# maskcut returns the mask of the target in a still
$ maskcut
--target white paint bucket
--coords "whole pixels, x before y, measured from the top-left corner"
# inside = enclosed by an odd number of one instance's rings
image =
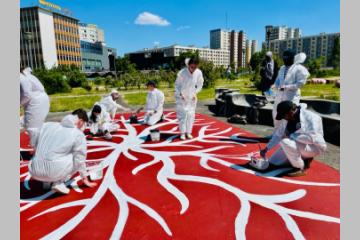
[[[267,159],[261,158],[259,158],[255,156],[251,156],[250,165],[255,168],[259,170],[264,170],[268,168],[269,167],[269,163]]]
[[[151,132],[150,133],[151,141],[160,141],[160,131],[157,129],[153,129],[149,131]]]
[[[93,181],[99,180],[103,178],[103,168],[102,164],[99,164],[99,165],[92,167],[90,171],[89,172],[90,179]]]

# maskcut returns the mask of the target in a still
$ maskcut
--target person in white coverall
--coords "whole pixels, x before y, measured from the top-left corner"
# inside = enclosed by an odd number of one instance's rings
[[[146,100],[146,104],[145,109],[146,113],[144,119],[144,124],[151,125],[153,125],[160,121],[163,114],[163,108],[165,97],[164,98],[164,93],[156,88],[156,83],[153,81],[149,81],[147,84],[148,92]]]
[[[101,99],[101,101],[94,104],[101,105],[102,109],[106,109],[104,110],[109,113],[111,117],[111,119],[114,119],[115,117],[116,112],[118,108],[124,111],[129,111],[131,110],[127,108],[122,106],[115,101],[118,99],[119,99],[120,95],[117,90],[112,90],[111,93]]]
[[[323,131],[322,120],[320,116],[306,109],[307,105],[303,104],[297,105],[290,101],[283,101],[277,105],[277,113],[276,120],[283,120],[264,149],[260,151],[260,156],[265,157],[267,151],[271,149],[279,143],[280,143],[280,148],[270,157],[269,162],[274,165],[279,166],[290,164],[296,171],[289,174],[289,176],[300,176],[306,174],[305,170],[309,168],[311,162],[314,157],[322,153],[326,150],[327,146],[323,136]]]
[[[308,71],[302,64],[306,59],[306,53],[300,53],[295,56],[295,53],[291,50],[287,50],[283,52],[283,57],[284,65],[280,69],[276,80],[274,85],[276,90],[275,102],[274,103],[272,115],[273,115],[274,125],[275,129],[280,125],[280,121],[276,120],[277,106],[280,102],[289,100],[298,105],[300,102],[301,92],[300,88],[306,83],[307,79],[310,75]]]
[[[103,134],[105,139],[109,140],[113,139],[111,133],[119,129],[119,125],[111,121],[111,118],[109,113],[102,109],[100,105],[94,105],[92,109],[88,114],[89,119],[90,133],[92,135]]]
[[[36,129],[42,126],[49,111],[50,107],[49,97],[46,93],[42,84],[31,72],[33,71],[28,67],[23,70],[20,74],[20,103],[24,110],[24,127],[28,132],[31,139],[32,133]]]
[[[195,111],[197,103],[197,95],[201,90],[203,86],[204,81],[202,72],[197,68],[199,63],[198,59],[194,58],[189,58],[185,60],[186,66],[177,74],[177,78],[175,82],[175,95],[177,116],[178,122],[179,120],[180,139],[185,141],[186,137],[190,139],[193,138],[192,133],[193,126],[195,118]]]
[[[79,172],[84,184],[89,187],[93,187],[97,184],[89,181],[85,163],[87,152],[86,139],[82,130],[88,120],[86,112],[82,109],[78,109],[71,114],[64,117],[60,123],[52,122],[45,123],[41,128],[37,130],[32,140],[36,148],[35,154],[31,160],[29,166],[29,172],[32,178],[33,178],[44,183],[44,187],[49,187],[52,183],[52,190],[60,193],[67,194],[70,190],[65,184],[66,181],[70,179],[73,174]]]

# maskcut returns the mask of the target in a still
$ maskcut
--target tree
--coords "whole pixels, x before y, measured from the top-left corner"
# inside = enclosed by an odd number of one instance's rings
[[[117,71],[125,73],[130,73],[136,71],[136,66],[133,62],[132,64],[128,56],[124,56],[126,57],[118,57],[115,62]]]
[[[308,70],[312,76],[315,76],[320,77],[319,75],[322,64],[323,66],[324,61],[324,57],[320,57],[316,59],[311,59],[305,64],[308,69]]]
[[[206,88],[214,87],[215,85],[216,79],[220,78],[221,76],[219,72],[214,68],[214,64],[212,62],[206,61],[201,61],[199,65],[199,67],[201,70],[203,74],[204,82],[203,87]]]
[[[334,46],[332,55],[332,59],[331,63],[335,70],[336,69],[340,69],[340,37],[336,37],[338,38],[335,38],[334,42]]]
[[[62,72],[58,71],[55,69],[48,70],[44,68],[39,68],[34,70],[34,75],[39,78],[39,79],[42,83],[48,94],[61,93],[71,92],[71,88],[68,83],[67,78]]]
[[[175,58],[174,64],[174,68],[171,70],[175,70],[176,71],[184,67],[185,65],[185,59],[187,58],[196,57],[194,58],[199,58],[199,52],[198,50],[194,52],[191,51],[179,53],[181,54]]]

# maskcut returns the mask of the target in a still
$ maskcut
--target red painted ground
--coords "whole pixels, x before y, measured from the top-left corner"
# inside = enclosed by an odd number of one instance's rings
[[[77,182],[82,192],[78,192],[72,189],[70,195],[62,196],[42,190],[40,183],[32,180],[27,173],[27,160],[20,165],[21,219],[21,238],[29,240],[42,238],[53,239],[206,239],[301,239],[340,239],[339,172],[317,161],[313,162],[307,176],[295,178],[261,176],[253,171],[242,168],[235,170],[237,164],[244,164],[248,161],[250,152],[258,151],[258,144],[238,144],[219,140],[235,134],[250,137],[254,135],[204,115],[198,115],[194,132],[195,140],[180,142],[177,138],[157,143],[144,142],[139,138],[147,135],[144,126],[120,123],[121,127],[111,143],[101,139],[89,141],[88,163],[96,164],[102,162],[105,170],[103,178],[95,189],[85,188],[80,181]],[[166,121],[158,124],[163,132],[167,132],[169,137],[178,133],[175,113],[168,113]],[[28,149],[28,139],[26,134],[21,134],[21,148]],[[25,181],[30,185],[28,191]],[[143,165],[150,162],[154,164]]]

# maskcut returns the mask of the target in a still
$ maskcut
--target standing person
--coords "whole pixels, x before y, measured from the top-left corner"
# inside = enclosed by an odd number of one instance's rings
[[[203,86],[204,81],[202,72],[198,68],[199,60],[195,58],[189,58],[185,60],[186,67],[181,70],[178,74],[175,84],[175,94],[177,117],[179,122],[180,136],[181,141],[187,138],[192,139],[192,130],[195,118],[195,112],[197,101],[197,95],[201,90]]]
[[[278,166],[290,164],[296,171],[289,174],[289,176],[297,176],[306,175],[306,169],[310,168],[310,164],[314,157],[322,153],[326,150],[327,146],[323,136],[323,129],[321,117],[314,113],[306,109],[307,104],[301,104],[298,106],[291,101],[283,101],[277,105],[277,112],[276,119],[279,120],[285,119],[287,121],[282,121],[274,133],[271,139],[265,148],[260,151],[261,156],[265,157],[266,153],[280,142],[280,148],[270,157],[269,162],[274,165]]]
[[[260,86],[260,91],[261,89],[263,95],[265,95],[265,92],[269,90],[274,83],[277,77],[278,73],[278,66],[276,62],[274,61],[272,57],[273,55],[271,51],[268,51],[265,56],[265,58],[262,64],[260,72],[261,79]]]
[[[101,99],[101,101],[94,104],[101,105],[102,109],[103,109],[110,114],[111,118],[112,119],[116,118],[115,117],[116,112],[118,108],[124,111],[130,111],[130,109],[125,107],[124,107],[116,102],[116,100],[118,100],[120,96],[119,92],[115,90],[112,90],[111,93]]]
[[[20,73],[20,103],[24,110],[24,127],[28,132],[31,140],[33,131],[38,128],[42,126],[49,111],[50,105],[49,98],[45,91],[44,87],[37,77],[32,75],[32,71],[30,67],[23,69]]]
[[[72,175],[78,172],[82,178],[84,184],[89,187],[95,187],[96,184],[89,181],[85,163],[87,151],[86,140],[83,130],[87,121],[88,123],[88,117],[85,111],[81,109],[79,109],[64,117],[60,123],[50,122],[44,124],[41,128],[37,130],[32,140],[37,149],[34,156],[30,162],[29,167],[29,172],[33,178],[44,183],[44,187],[48,186],[52,184],[52,190],[60,193],[67,194],[71,191],[69,189],[65,184],[66,181],[70,179]]]
[[[95,135],[99,134],[103,134],[105,139],[107,140],[111,140],[113,138],[112,137],[111,133],[119,129],[119,125],[111,121],[111,118],[109,113],[102,109],[100,105],[95,104],[92,109],[88,114],[89,120],[90,130],[90,134]]]
[[[156,82],[151,80],[147,83],[148,92],[147,96],[145,109],[146,113],[144,119],[144,124],[151,125],[153,125],[160,121],[161,118],[163,114],[163,107],[165,98],[163,92],[156,88]]]
[[[277,78],[275,82],[275,87],[277,90],[272,114],[274,122],[274,127],[277,128],[280,124],[279,120],[276,120],[277,111],[277,106],[280,102],[288,100],[293,102],[299,106],[301,93],[300,88],[305,84],[307,79],[310,75],[308,71],[302,64],[306,59],[306,53],[300,53],[295,56],[295,53],[291,50],[287,50],[283,52],[283,57],[284,65],[280,69]]]

